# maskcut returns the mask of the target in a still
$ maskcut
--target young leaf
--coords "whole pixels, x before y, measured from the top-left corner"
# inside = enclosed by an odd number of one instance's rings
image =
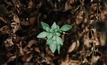
[[[57,44],[56,46],[56,50],[57,48],[59,55],[60,53],[60,44]]]
[[[47,23],[41,22],[42,28],[47,31],[47,28],[49,28],[49,25]]]
[[[59,44],[63,45],[63,40],[59,37],[58,36],[56,40],[57,44]]]
[[[47,26],[45,30],[48,32],[50,32],[50,28],[48,27]]]
[[[47,33],[47,38],[49,38],[47,39],[52,38],[53,34],[52,36],[52,33]]]
[[[57,32],[56,35],[56,36],[60,36],[61,34]]]
[[[50,49],[52,52],[53,54],[56,50],[56,45],[55,41],[49,45]]]
[[[46,40],[46,44],[49,45],[49,44],[53,43],[53,42],[52,38],[49,38]]]
[[[71,29],[73,27],[70,25],[63,25],[61,28],[62,31],[67,31]]]
[[[37,34],[37,38],[45,38],[47,36],[47,32],[41,32],[38,36]]]
[[[54,22],[51,27],[53,29],[57,28],[57,24]]]

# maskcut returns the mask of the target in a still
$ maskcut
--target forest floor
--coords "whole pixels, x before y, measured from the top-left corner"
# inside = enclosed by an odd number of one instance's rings
[[[106,45],[107,40],[106,39],[107,35],[106,31],[107,27],[107,4],[106,0],[58,0],[0,0],[0,65],[107,65],[107,43]],[[61,37],[63,41],[63,45],[61,46],[60,53],[57,52],[59,51],[55,51],[53,54],[48,45],[46,45],[46,39],[38,39],[37,36],[40,32],[45,31],[42,29],[41,22],[44,22],[50,25],[51,26],[53,22],[57,22],[55,23],[60,26],[60,27],[66,24],[71,25],[72,27],[72,29],[71,29],[60,36]]]

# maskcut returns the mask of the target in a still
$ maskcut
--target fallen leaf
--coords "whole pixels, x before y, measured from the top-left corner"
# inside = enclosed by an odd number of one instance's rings
[[[19,24],[15,22],[13,22],[12,24],[11,22],[12,32],[15,33],[20,29],[20,24]]]
[[[20,23],[20,21],[19,17],[15,14],[14,13],[13,19],[16,23]]]
[[[5,47],[9,47],[15,44],[13,43],[11,38],[9,38],[4,41]]]
[[[70,46],[68,50],[68,53],[70,53],[75,50],[77,43],[76,45],[76,41],[74,42],[70,45]]]

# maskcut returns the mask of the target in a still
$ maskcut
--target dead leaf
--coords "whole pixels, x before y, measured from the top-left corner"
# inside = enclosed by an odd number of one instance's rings
[[[35,17],[31,17],[30,20],[30,24],[32,25],[36,24],[35,23],[36,18]]]
[[[33,55],[31,55],[25,60],[28,62],[32,59]]]
[[[37,41],[35,40],[31,40],[27,43],[29,44],[26,46],[30,48],[32,45],[37,43]]]
[[[33,6],[33,1],[31,0],[29,0],[29,8],[32,8]]]
[[[62,39],[64,43],[65,37],[65,36],[66,35],[62,34]]]
[[[6,25],[1,28],[0,29],[1,32],[5,33],[10,34],[10,30],[9,26]]]
[[[76,45],[76,41],[72,43],[68,50],[68,53],[70,53],[75,50],[77,43]]]
[[[69,5],[66,1],[65,8],[65,10],[67,10],[71,9],[70,3]]]
[[[9,47],[15,44],[13,43],[11,38],[9,38],[4,41],[5,47]]]
[[[38,47],[35,47],[34,50],[39,53],[40,53],[40,51]]]
[[[20,23],[20,21],[19,17],[15,14],[14,13],[13,19],[16,23]]]
[[[48,46],[46,46],[46,52],[47,52],[49,56],[53,57],[54,55],[50,50]]]
[[[90,44],[90,40],[88,39],[84,39],[84,44],[87,48],[91,47]]]
[[[13,22],[12,24],[11,22],[12,31],[13,33],[17,32],[20,28],[20,24],[19,24],[15,22]]]
[[[106,42],[106,33],[104,32],[99,32],[100,38],[100,40],[101,44],[100,42],[101,46],[104,46]]]
[[[93,63],[97,62],[100,57],[98,56],[93,56],[91,60],[92,64]]]
[[[24,53],[22,46],[22,42],[21,42],[18,44],[17,45],[19,49],[19,52],[23,57]]]

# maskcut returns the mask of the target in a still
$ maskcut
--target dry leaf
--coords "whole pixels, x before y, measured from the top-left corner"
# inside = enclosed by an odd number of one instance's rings
[[[84,39],[84,44],[87,48],[91,47],[90,44],[90,39]]]
[[[78,39],[76,42],[77,46],[76,44],[76,50],[80,45],[80,41]]]
[[[69,5],[66,1],[65,8],[65,10],[67,10],[71,9],[70,3]]]
[[[11,22],[12,31],[13,33],[17,32],[20,28],[20,24],[19,24],[15,22],[13,22],[12,24]]]
[[[25,60],[28,62],[32,59],[33,55],[31,55]]]
[[[31,17],[30,20],[30,24],[32,25],[36,24],[35,23],[36,18],[35,17]]]
[[[99,32],[100,40],[101,47],[102,46],[104,46],[106,42],[106,33],[104,32]]]
[[[5,33],[10,34],[10,31],[9,26],[6,25],[1,28],[0,29],[1,32]]]
[[[64,43],[65,36],[66,35],[62,34],[62,39]]]
[[[20,23],[20,21],[19,17],[15,14],[14,13],[13,19],[16,23]]]
[[[3,63],[5,64],[1,64],[3,65],[7,65],[7,63]]]
[[[81,62],[78,60],[70,60],[70,65],[81,65]]]
[[[19,53],[22,55],[24,55],[24,52],[22,46],[22,42],[21,42],[18,44],[17,45],[19,49]]]
[[[100,57],[98,56],[93,56],[91,60],[92,64],[93,63],[97,62]]]
[[[7,39],[4,41],[5,47],[9,47],[15,44],[13,43],[11,38],[10,38],[8,39]]]
[[[29,0],[29,8],[32,8],[33,6],[33,1],[31,0]]]
[[[34,49],[35,51],[40,53],[40,51],[38,47],[35,47]]]
[[[72,43],[68,50],[68,53],[70,53],[75,50],[76,46],[77,46],[76,41]]]
[[[70,64],[69,60],[70,62],[69,55],[67,53],[65,60],[63,62],[63,59],[61,65],[70,65]]]
[[[47,48],[45,48],[47,53],[48,53],[49,56],[53,57],[54,55],[50,50],[48,46],[45,47]]]
[[[4,21],[2,22],[6,23],[3,17],[0,16],[0,21]]]
[[[37,42],[36,40],[31,40],[27,43],[29,44],[25,47],[29,48],[34,44],[38,43]]]

